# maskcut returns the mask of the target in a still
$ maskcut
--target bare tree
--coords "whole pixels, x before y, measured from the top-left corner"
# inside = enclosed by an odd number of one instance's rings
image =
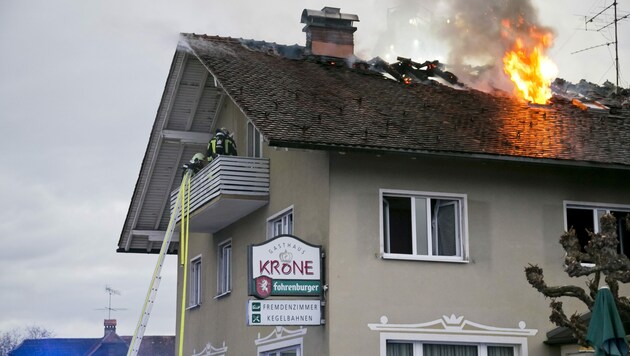
[[[591,311],[594,305],[595,299],[602,277],[611,290],[623,320],[630,320],[630,299],[619,295],[619,283],[630,283],[630,260],[624,254],[618,253],[617,224],[616,218],[610,214],[605,214],[600,219],[601,233],[588,232],[590,239],[583,251],[575,232],[573,228],[563,234],[560,239],[560,243],[566,252],[564,264],[566,273],[571,277],[577,278],[582,277],[586,278],[585,288],[576,285],[554,286],[549,286],[545,283],[542,269],[536,265],[529,265],[525,270],[527,280],[532,286],[546,297],[551,298],[550,306],[551,310],[550,321],[560,327],[566,327],[570,329],[580,345],[587,346],[586,339],[588,320],[583,317],[586,312]],[[584,313],[575,313],[569,316],[565,313],[562,302],[557,299],[563,297],[569,297],[578,299],[589,309]],[[630,216],[626,216],[625,223],[630,229]]]
[[[30,326],[25,328],[17,328],[4,332],[0,332],[0,356],[7,356],[10,352],[16,348],[26,339],[37,339],[54,337],[54,332],[39,326]]]

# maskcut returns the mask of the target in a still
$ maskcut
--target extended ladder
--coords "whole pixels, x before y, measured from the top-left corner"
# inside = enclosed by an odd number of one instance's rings
[[[176,220],[183,206],[184,210],[182,213],[182,223],[184,223],[186,206],[184,206],[184,200],[189,193],[190,183],[190,179],[192,175],[192,171],[188,170],[184,174],[174,209],[172,211],[166,233],[162,244],[157,263],[155,267],[152,279],[144,303],[141,314],[128,351],[127,356],[136,356],[140,347],[144,333],[146,329],[151,312],[157,293],[161,279],[161,272],[164,262],[172,237],[176,224]]]

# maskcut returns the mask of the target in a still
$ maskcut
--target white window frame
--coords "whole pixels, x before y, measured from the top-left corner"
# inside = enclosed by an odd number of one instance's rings
[[[488,352],[487,350],[488,346],[508,347],[512,347],[514,351],[514,356],[520,356],[524,354],[521,351],[521,345],[510,343],[497,343],[473,341],[463,342],[455,342],[451,339],[446,341],[426,340],[411,340],[391,339],[387,339],[384,343],[413,343],[413,356],[424,356],[424,350],[423,348],[424,344],[456,345],[476,346],[478,351],[477,356],[487,356]],[[496,340],[501,342],[505,342],[505,340]]]
[[[231,293],[232,281],[231,282],[232,276],[232,239],[230,238],[218,244],[217,251],[217,294],[215,298],[219,298]]]
[[[380,253],[383,259],[389,259],[429,261],[468,263],[469,259],[467,205],[467,194],[462,194],[435,192],[416,191],[385,189],[379,189],[379,211],[380,233]],[[457,232],[458,238],[456,249],[457,251],[457,256],[425,255],[418,254],[416,232],[416,220],[412,217],[416,216],[415,209],[415,199],[411,199],[416,197],[427,198],[427,204],[430,199],[442,199],[455,200],[459,202],[459,208],[456,213],[459,221]],[[391,253],[386,252],[389,239],[385,230],[385,225],[389,226],[384,208],[385,202],[384,198],[388,196],[404,198],[409,198],[411,202],[412,230],[412,254]],[[432,241],[430,228],[431,224],[427,223],[427,239],[429,254],[432,250]],[[427,209],[427,222],[431,221],[430,209]]]
[[[563,204],[564,230],[567,231],[570,227],[568,223],[567,209],[572,208],[577,209],[592,210],[593,216],[594,229],[593,233],[601,233],[600,224],[600,216],[599,212],[604,211],[604,213],[610,213],[610,211],[626,211],[630,214],[630,205],[605,203],[573,201],[564,201]],[[624,242],[618,237],[621,250],[623,254]],[[583,265],[594,265],[589,263],[583,263]]]
[[[259,352],[259,356],[279,356],[279,353],[285,351],[296,351],[296,356],[303,356],[303,354],[302,345],[298,344],[296,345],[292,345],[285,347],[270,350],[261,352]]]
[[[202,302],[202,265],[202,255],[198,255],[191,259],[190,258],[189,267],[189,275],[190,273],[188,296],[188,309],[195,308],[200,306]]]
[[[594,225],[594,233],[598,233],[601,232],[599,224],[600,224],[599,218],[601,217],[597,213],[598,210],[605,210],[607,214],[612,210],[622,211],[626,211],[630,212],[630,205],[617,204],[601,203],[588,202],[570,201],[564,201],[564,206],[563,210],[564,218],[564,228],[566,232],[569,229],[567,215],[567,209],[570,208],[583,209],[587,210],[592,209],[593,211]]]
[[[247,135],[246,140],[247,138],[247,157],[263,158],[262,149],[263,137],[259,130],[254,126],[252,122],[247,122],[247,129],[246,131]]]
[[[294,227],[295,216],[294,211],[294,206],[292,205],[277,213],[267,219],[267,239],[270,239],[274,237],[279,235],[286,234],[293,235]],[[278,227],[280,227],[280,231],[278,231]]]

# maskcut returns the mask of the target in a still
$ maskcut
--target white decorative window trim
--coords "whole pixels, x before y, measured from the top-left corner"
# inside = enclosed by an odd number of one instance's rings
[[[430,322],[414,324],[390,324],[387,316],[382,316],[379,323],[367,324],[371,330],[380,332],[380,356],[386,356],[387,340],[433,342],[466,343],[508,344],[517,346],[517,356],[528,356],[527,337],[537,335],[538,329],[527,329],[524,321],[519,322],[518,328],[505,328],[489,326],[466,320],[462,316],[456,317],[453,313],[450,317],[445,315],[441,318]]]
[[[227,352],[228,348],[225,344],[224,340],[222,347],[216,348],[218,347],[213,347],[211,343],[206,344],[205,348],[197,354],[195,350],[193,350],[192,356],[224,356]]]
[[[266,352],[288,347],[299,345],[300,349],[303,349],[303,338],[307,332],[307,328],[300,327],[299,329],[293,330],[288,329],[282,326],[278,326],[267,336],[262,338],[259,332],[258,337],[255,341],[255,345],[257,346],[257,355]]]

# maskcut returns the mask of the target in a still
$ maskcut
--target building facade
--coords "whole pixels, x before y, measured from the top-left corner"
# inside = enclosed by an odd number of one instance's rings
[[[308,46],[282,46],[265,42],[188,34],[183,35],[171,68],[119,244],[119,252],[156,253],[160,247],[182,174],[180,168],[196,152],[204,152],[212,133],[222,126],[234,134],[239,156],[219,156],[193,177],[187,283],[183,285],[183,268],[179,268],[178,301],[186,290],[184,349],[186,355],[489,355],[562,355],[569,353],[547,342],[547,333],[555,327],[548,321],[548,303],[525,279],[524,266],[537,263],[556,284],[575,284],[563,272],[564,252],[558,241],[561,234],[576,223],[597,231],[597,215],[606,210],[623,215],[630,211],[630,160],[624,140],[630,137],[630,117],[584,111],[560,100],[548,108],[530,107],[516,99],[430,83],[405,84],[388,78],[359,60],[345,61],[358,16],[339,13],[339,9],[325,8],[321,11],[305,10],[302,15]],[[322,248],[322,296],[270,297],[266,300],[321,301],[321,325],[251,325],[249,306],[252,262],[247,250],[283,234]],[[181,253],[177,239],[170,247],[170,253]]]

